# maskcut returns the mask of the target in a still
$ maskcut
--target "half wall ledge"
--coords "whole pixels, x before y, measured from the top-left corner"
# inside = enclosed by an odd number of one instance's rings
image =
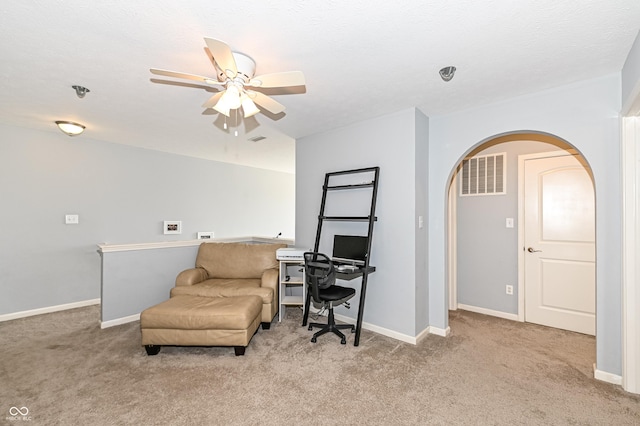
[[[102,253],[128,251],[145,250],[152,249],[171,248],[197,246],[204,242],[240,242],[261,244],[262,243],[284,243],[290,245],[294,244],[294,239],[261,237],[257,236],[247,236],[245,237],[237,237],[191,240],[141,243],[115,244],[107,244],[109,243],[98,244],[98,252]]]

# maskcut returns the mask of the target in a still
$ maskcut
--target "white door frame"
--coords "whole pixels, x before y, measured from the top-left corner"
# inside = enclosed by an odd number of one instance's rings
[[[640,393],[640,312],[638,308],[640,301],[640,270],[637,265],[640,257],[640,203],[638,199],[638,192],[640,188],[640,81],[638,81],[632,91],[621,111],[622,115],[621,144],[621,175],[623,204],[622,209],[622,348],[622,386],[627,392]]]
[[[518,321],[525,322],[525,271],[524,264],[525,260],[524,243],[524,218],[525,214],[524,203],[524,163],[528,160],[563,156],[572,155],[572,153],[564,150],[527,154],[518,155]],[[587,169],[587,173],[592,174]]]
[[[640,303],[640,286],[637,263],[640,255],[640,213],[637,194],[640,189],[640,171],[638,165],[640,158],[640,116],[628,116],[623,118],[622,127],[621,158],[623,203],[622,234],[623,246],[622,267],[623,288],[622,307],[623,314],[622,323],[622,355],[623,359],[622,372],[622,385],[627,392],[640,393],[640,311],[638,307]],[[640,104],[640,95],[635,103]]]
[[[447,241],[448,261],[447,265],[449,292],[449,310],[457,310],[458,306],[457,295],[457,188],[457,184],[458,180],[456,171],[454,175],[448,191],[448,217],[447,230],[448,228]]]

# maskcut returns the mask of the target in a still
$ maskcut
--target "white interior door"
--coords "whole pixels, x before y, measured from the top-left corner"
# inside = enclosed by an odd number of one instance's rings
[[[587,334],[595,335],[595,208],[593,183],[584,165],[573,154],[541,158],[524,159],[524,228],[524,299],[525,321]]]

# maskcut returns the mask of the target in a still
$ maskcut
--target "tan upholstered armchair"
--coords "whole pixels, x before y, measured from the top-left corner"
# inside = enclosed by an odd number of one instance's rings
[[[171,291],[171,297],[182,295],[188,295],[206,297],[228,297],[252,295],[260,296],[263,301],[261,319],[263,329],[268,329],[272,320],[277,313],[278,307],[278,270],[279,264],[276,258],[276,249],[286,247],[286,244],[209,243],[200,244],[194,268],[183,271],[177,276],[175,286]]]

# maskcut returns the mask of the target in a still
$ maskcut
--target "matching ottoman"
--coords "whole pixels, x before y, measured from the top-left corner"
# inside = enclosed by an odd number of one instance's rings
[[[160,350],[162,345],[181,346],[234,346],[236,356],[244,355],[245,349],[261,323],[262,299],[258,296],[218,297],[214,298],[184,295],[180,295],[145,310],[141,313],[140,320],[142,342],[148,355],[156,355]]]

